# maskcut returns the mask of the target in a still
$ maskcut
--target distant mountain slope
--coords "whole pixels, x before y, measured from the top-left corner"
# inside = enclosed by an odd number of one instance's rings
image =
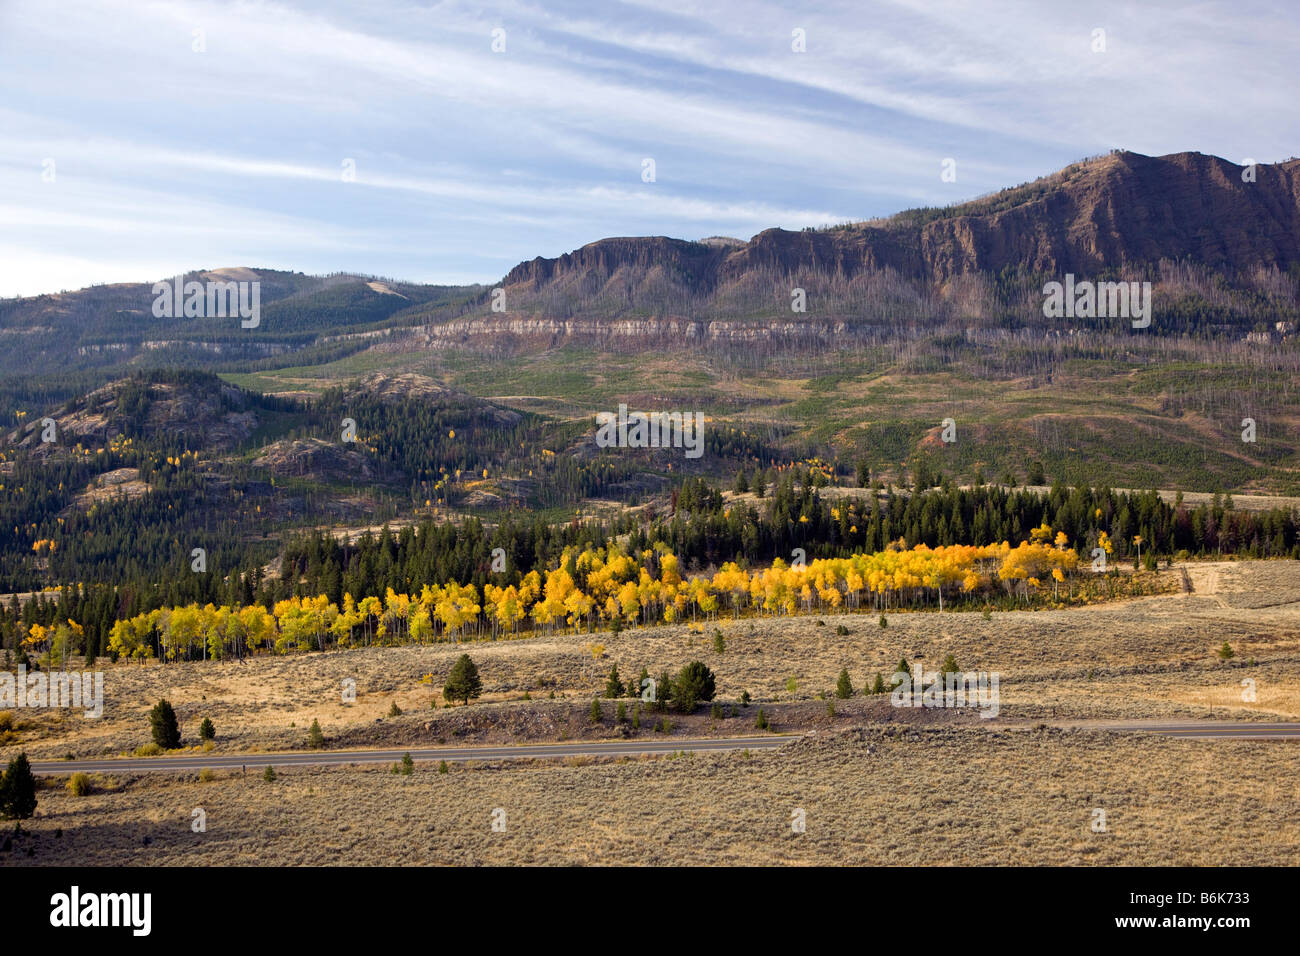
[[[315,345],[324,334],[336,335],[364,330],[412,307],[445,301],[465,295],[462,289],[403,283],[386,283],[355,275],[316,277],[272,270],[238,268],[186,273],[185,282],[257,281],[260,285],[260,320],[254,336],[240,326],[239,317],[190,318],[153,315],[153,283],[122,283],[20,299],[0,300],[0,341],[8,347],[0,351],[0,374],[22,374],[45,368],[65,371],[105,367],[116,368],[136,360],[148,364],[196,365],[258,359]],[[160,277],[159,281],[171,282],[175,277]]]
[[[1300,320],[1300,160],[1256,167],[1254,181],[1244,181],[1242,166],[1190,151],[1159,157],[1119,152],[1078,163],[1039,180],[955,206],[909,210],[885,219],[820,230],[767,230],[746,241],[715,237],[698,242],[662,237],[608,238],[558,257],[522,261],[502,279],[503,300],[487,286],[445,287],[383,281],[356,275],[317,276],[244,268],[189,274],[198,281],[255,279],[261,283],[262,320],[255,330],[243,329],[235,318],[156,318],[150,284],[118,284],[0,303],[0,416],[28,401],[61,401],[134,368],[176,365],[239,372],[333,363],[359,352],[408,353],[460,343],[497,350],[535,347],[569,338],[634,343],[641,337],[717,342],[724,348],[748,348],[753,341],[840,341],[844,331],[902,340],[943,331],[1035,328],[1041,321],[1042,281],[1072,273],[1081,278],[1141,278],[1153,281],[1158,318],[1150,335],[1185,334],[1241,340]],[[1105,324],[1075,321],[1056,334]],[[792,307],[800,289],[806,308]]]
[[[773,296],[788,297],[791,283],[812,284],[830,296],[835,314],[849,317],[869,310],[873,284],[919,304],[933,296],[933,307],[970,289],[965,279],[989,280],[1005,274],[1098,276],[1103,273],[1136,273],[1165,261],[1194,265],[1239,282],[1265,270],[1291,271],[1300,267],[1300,160],[1255,167],[1255,182],[1242,181],[1243,167],[1196,152],[1152,158],[1128,151],[1073,165],[1044,179],[953,207],[912,210],[887,219],[822,230],[766,230],[743,244],[688,242],[661,237],[604,239],[554,259],[537,258],[517,265],[503,280],[509,310],[572,317],[642,313],[742,317],[775,311]]]

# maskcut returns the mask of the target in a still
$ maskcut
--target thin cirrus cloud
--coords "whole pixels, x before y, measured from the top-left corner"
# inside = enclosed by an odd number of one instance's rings
[[[885,215],[905,207],[958,201],[1028,179],[1116,146],[1156,153],[1193,149],[1237,159],[1282,160],[1296,152],[1295,81],[1289,64],[1300,30],[1281,2],[1112,4],[1081,12],[1071,3],[923,0],[807,5],[764,1],[700,5],[688,0],[634,0],[603,6],[556,0],[460,2],[108,2],[12,0],[0,6],[0,228],[0,295],[29,294],[104,281],[151,279],[184,269],[244,265],[322,272],[349,270],[433,282],[495,281],[520,259],[560,253],[609,235],[748,236],[768,227],[798,228]],[[940,180],[940,163],[957,160],[957,183]],[[1106,52],[1092,50],[1095,29],[1106,30]],[[655,182],[641,180],[646,159],[655,161]],[[806,53],[791,49],[796,29],[806,38]]]

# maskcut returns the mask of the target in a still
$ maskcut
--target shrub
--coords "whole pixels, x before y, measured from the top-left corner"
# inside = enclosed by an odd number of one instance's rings
[[[827,699],[826,704],[827,715],[830,717],[835,717],[835,706],[834,699]]]
[[[211,741],[215,739],[215,729],[213,724],[209,718],[205,717],[201,723],[199,731],[200,739],[206,741]]]
[[[83,772],[78,772],[71,775],[66,786],[69,793],[75,797],[82,797],[88,795],[91,791],[91,787],[89,775]]]
[[[403,712],[397,704],[396,701],[392,701],[388,713],[388,717],[393,717],[400,716]]]
[[[180,747],[181,739],[179,727],[175,711],[167,700],[161,699],[151,711],[149,717],[153,742],[163,749],[175,749]]]
[[[785,687],[788,693],[795,693],[797,690],[797,682],[796,677],[792,676],[787,679]]]
[[[641,705],[639,700],[634,706],[632,721],[632,725],[634,729],[639,729],[641,724]]]
[[[752,699],[748,691],[746,690],[742,690],[740,700],[742,707],[748,707]]]
[[[617,723],[622,724],[627,723],[627,712],[625,702],[621,700],[617,703],[616,718]]]
[[[711,708],[711,717],[715,720],[722,719],[723,715],[721,704],[714,702]]]
[[[1235,653],[1233,649],[1226,640],[1217,652],[1220,659],[1226,661],[1235,656]]]
[[[276,774],[272,766],[268,765],[265,769],[263,776],[263,779],[268,782],[273,782],[276,778]]]
[[[401,763],[401,774],[409,776],[413,774],[414,766],[413,758],[411,756],[409,752],[404,754]]]
[[[716,687],[715,677],[707,665],[699,661],[692,661],[681,669],[674,680],[672,695],[677,709],[684,713],[692,713],[699,702],[708,702],[713,700]]]
[[[881,629],[887,628],[888,624],[886,615],[882,613],[879,619],[879,625]]]
[[[466,706],[470,699],[477,699],[481,694],[482,686],[477,667],[468,654],[462,654],[455,662],[443,688],[443,696],[448,701],[460,700]]]
[[[205,768],[200,770],[199,775],[199,781],[204,783],[214,781],[216,778],[215,772],[211,769]]]
[[[150,742],[137,748],[134,752],[134,756],[143,757],[156,756],[164,752],[161,747],[155,743]]]
[[[854,693],[849,674],[846,668],[841,670],[837,681],[836,692],[836,696],[840,699],[849,699]]]
[[[850,633],[848,629],[844,624],[839,624],[836,628],[836,634],[839,636],[846,636]]]
[[[441,774],[445,774],[449,773],[449,768],[447,763],[445,759],[440,761],[438,772]]]
[[[27,819],[32,816],[37,805],[35,792],[36,784],[26,753],[22,752],[16,757],[12,759],[0,780],[0,815],[7,819]]]
[[[309,732],[309,746],[313,749],[318,749],[324,746],[324,736],[317,719],[313,719]]]

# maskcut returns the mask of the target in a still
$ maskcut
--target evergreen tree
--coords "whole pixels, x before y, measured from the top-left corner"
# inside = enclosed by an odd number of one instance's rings
[[[623,696],[624,687],[616,665],[612,666],[607,681],[604,696],[609,699],[615,699]]]
[[[667,708],[667,704],[672,695],[672,684],[669,672],[665,669],[661,674],[655,688],[656,694],[656,707],[660,712],[664,712]]]
[[[7,819],[28,819],[33,815],[37,804],[36,791],[36,783],[25,752],[12,759],[0,780],[0,815]]]
[[[211,740],[215,740],[215,729],[213,723],[209,718],[205,717],[201,723],[199,731],[200,738],[205,741]]]
[[[841,670],[838,679],[836,689],[836,696],[840,699],[849,699],[853,694],[853,689],[847,668]]]
[[[591,724],[595,725],[601,722],[603,715],[599,698],[593,698],[589,714],[589,720]]]
[[[317,719],[313,719],[309,732],[309,746],[313,749],[320,749],[324,744],[324,738],[322,730]]]
[[[477,667],[468,654],[462,654],[455,662],[443,688],[443,696],[448,702],[458,700],[467,705],[470,699],[477,699],[481,694],[482,686]]]
[[[181,737],[177,717],[171,704],[166,699],[161,699],[150,712],[149,718],[153,742],[165,750],[178,748],[181,744]]]
[[[693,661],[680,670],[674,681],[672,695],[677,709],[684,713],[691,713],[699,702],[708,702],[714,698],[716,683],[715,676],[703,662]]]

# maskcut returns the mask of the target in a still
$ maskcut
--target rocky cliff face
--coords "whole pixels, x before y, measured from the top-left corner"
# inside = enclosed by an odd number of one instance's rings
[[[744,244],[694,243],[660,237],[606,239],[555,259],[535,259],[519,265],[504,278],[509,312],[568,318],[589,316],[606,319],[638,312],[658,315],[744,312],[743,300],[768,297],[771,290],[817,279],[851,290],[886,275],[900,278],[921,294],[934,294],[959,277],[1015,271],[1032,274],[1093,276],[1107,269],[1128,272],[1167,260],[1191,262],[1230,274],[1246,274],[1265,266],[1286,269],[1300,260],[1300,160],[1256,167],[1254,182],[1243,181],[1243,166],[1194,152],[1152,158],[1133,153],[1117,153],[1070,167],[1044,179],[956,207],[902,213],[892,219],[821,231],[766,230]]]

